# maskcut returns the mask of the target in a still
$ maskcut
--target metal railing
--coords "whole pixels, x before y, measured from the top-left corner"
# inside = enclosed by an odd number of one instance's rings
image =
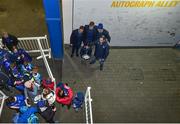
[[[53,75],[47,60],[46,56],[44,52],[45,52],[42,46],[43,46],[41,43],[42,38],[40,36],[37,40],[38,46],[41,54],[42,55],[38,57],[41,58],[43,58],[44,63],[47,71],[48,72],[48,76],[52,79],[53,82],[55,82],[55,79]],[[56,82],[54,85],[54,92],[56,88]]]
[[[86,119],[86,124],[93,124],[93,120],[92,111],[92,106],[91,102],[92,102],[91,94],[90,89],[91,91],[91,87],[87,87],[87,89],[85,95],[85,105]]]
[[[41,45],[44,52],[49,53],[44,56],[51,58],[51,49],[49,45],[48,38],[47,40],[47,35],[44,36],[40,37],[25,37],[19,38],[17,39],[21,42],[18,43],[18,48],[22,48],[24,49],[29,53],[40,53],[41,51],[39,50],[38,39],[40,39]],[[0,48],[2,48],[2,39],[0,39]],[[39,59],[42,57],[37,57],[37,59]]]
[[[43,58],[44,63],[48,73],[48,75],[54,82],[55,80],[55,78],[54,78],[51,70],[49,66],[48,62],[46,58],[47,57],[51,58],[51,49],[49,45],[48,38],[47,40],[47,35],[40,37],[25,37],[19,38],[17,39],[21,42],[18,43],[18,48],[22,48],[28,52],[29,53],[39,53],[42,55],[40,56],[39,56],[35,59],[39,59]],[[2,39],[0,39],[0,48],[2,48]],[[45,54],[46,53],[48,54]]]
[[[1,115],[3,108],[6,97],[6,96],[0,89],[0,118],[1,116]]]

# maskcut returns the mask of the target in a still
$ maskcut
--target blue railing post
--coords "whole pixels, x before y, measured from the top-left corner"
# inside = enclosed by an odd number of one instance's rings
[[[62,23],[62,18],[60,4],[60,0],[43,0],[44,8],[45,12],[45,16],[48,29],[50,41],[51,49],[53,58],[58,59],[63,59],[64,54],[63,51],[63,35],[62,30],[63,32]]]

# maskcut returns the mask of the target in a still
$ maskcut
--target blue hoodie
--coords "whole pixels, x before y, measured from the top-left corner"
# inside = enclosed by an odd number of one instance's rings
[[[30,107],[24,106],[20,108],[20,112],[17,122],[20,123],[28,123],[28,119],[33,115],[38,112],[38,109],[35,107]]]

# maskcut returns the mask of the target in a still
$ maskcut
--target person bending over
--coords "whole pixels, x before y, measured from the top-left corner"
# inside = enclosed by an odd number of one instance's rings
[[[66,85],[68,84],[64,84],[60,82],[57,86],[56,91],[56,101],[61,104],[62,104],[62,106],[66,105],[68,108],[69,109],[71,105],[73,97],[73,92],[71,88]]]

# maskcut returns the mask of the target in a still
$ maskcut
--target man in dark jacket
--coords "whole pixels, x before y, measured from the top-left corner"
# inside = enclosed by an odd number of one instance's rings
[[[97,41],[100,37],[104,36],[109,43],[111,40],[111,38],[108,31],[107,30],[103,28],[103,24],[101,23],[99,23],[97,27],[97,31],[96,38]]]
[[[17,47],[15,46],[13,46],[12,49],[13,56],[16,61],[16,62],[18,65],[23,64],[24,64],[24,61],[27,60],[28,62],[32,62],[32,57],[23,49],[17,49]]]
[[[14,36],[7,33],[8,32],[3,32],[2,35],[2,42],[4,46],[2,47],[7,47],[11,52],[13,47],[13,46],[17,46],[19,41],[18,41],[17,37]]]
[[[83,44],[85,45],[81,48],[80,53],[81,58],[84,58],[85,55],[90,57],[89,58],[91,57],[92,50],[87,44]]]
[[[73,57],[75,51],[76,51],[76,55],[78,58],[79,54],[79,49],[81,46],[81,45],[84,40],[84,27],[82,26],[79,27],[81,28],[74,30],[73,31],[70,38],[70,43],[72,47],[72,52],[71,57]]]
[[[95,44],[95,48],[94,59],[91,60],[90,64],[93,64],[97,61],[95,60],[99,60],[100,66],[100,70],[103,70],[103,65],[109,53],[109,46],[107,42],[105,37],[100,37],[99,39]]]
[[[89,44],[87,45],[90,45],[91,48],[94,44],[96,40],[97,27],[96,27],[94,22],[92,21],[88,24],[90,25],[85,25],[85,42]]]

